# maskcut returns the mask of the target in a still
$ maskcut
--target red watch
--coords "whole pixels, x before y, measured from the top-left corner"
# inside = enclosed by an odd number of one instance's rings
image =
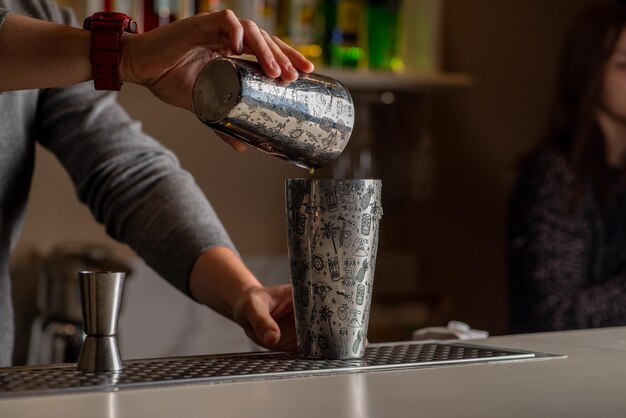
[[[96,90],[120,90],[122,83],[119,76],[119,65],[121,58],[121,39],[124,32],[137,33],[138,31],[137,23],[130,17],[122,13],[110,12],[98,12],[85,19],[83,28],[91,31],[91,42],[90,61],[92,65],[92,73]]]

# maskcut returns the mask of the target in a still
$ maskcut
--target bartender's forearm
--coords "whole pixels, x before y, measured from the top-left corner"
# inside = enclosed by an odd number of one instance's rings
[[[234,319],[234,311],[238,298],[249,289],[262,286],[256,278],[248,269],[240,258],[231,249],[224,247],[212,247],[199,256],[195,262],[190,275],[189,284],[191,295],[197,300],[230,319]]]
[[[64,86],[90,80],[92,77],[89,59],[90,43],[90,32],[72,27],[44,21],[14,14],[9,14],[0,27],[0,91],[6,91]]]

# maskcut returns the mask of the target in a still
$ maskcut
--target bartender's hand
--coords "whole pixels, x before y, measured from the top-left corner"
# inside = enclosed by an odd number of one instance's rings
[[[265,288],[248,269],[234,252],[224,247],[213,247],[201,254],[195,262],[190,275],[189,286],[192,296],[212,309],[242,326],[249,338],[257,344],[272,350],[292,350],[296,349],[295,328],[291,287],[286,285]]]
[[[241,325],[250,339],[259,345],[272,350],[287,351],[296,349],[295,327],[292,296],[292,290],[290,285],[280,285],[282,286],[252,288],[241,295],[235,306],[234,315],[235,321]]]
[[[250,20],[238,19],[232,11],[227,9],[219,12],[204,13],[166,25],[140,35],[125,35],[123,39],[120,75],[122,80],[141,84],[148,88],[159,98],[165,102],[180,107],[191,110],[192,87],[197,76],[204,65],[217,57],[247,53],[255,55],[261,66],[267,75],[274,78],[279,77],[286,81],[295,81],[298,77],[297,70],[304,72],[311,72],[314,65],[300,53],[277,38],[271,36]]]

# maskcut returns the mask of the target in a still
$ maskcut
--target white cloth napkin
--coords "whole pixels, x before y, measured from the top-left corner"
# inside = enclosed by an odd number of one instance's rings
[[[412,337],[413,340],[446,340],[453,339],[466,340],[487,338],[490,334],[486,331],[473,329],[467,324],[463,322],[453,320],[448,323],[446,327],[430,327],[419,329],[414,331]]]

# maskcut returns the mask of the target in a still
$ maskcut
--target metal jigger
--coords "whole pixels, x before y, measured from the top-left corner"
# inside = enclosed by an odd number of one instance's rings
[[[113,371],[121,370],[123,366],[116,338],[116,334],[125,276],[125,272],[106,272],[84,271],[78,273],[84,328],[86,335],[80,354],[77,365],[78,370],[86,372]]]

